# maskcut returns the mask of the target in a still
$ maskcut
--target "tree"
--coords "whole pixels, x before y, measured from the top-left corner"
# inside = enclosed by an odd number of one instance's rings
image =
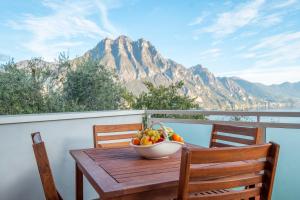
[[[195,109],[199,108],[198,104],[194,101],[196,100],[185,95],[180,95],[179,91],[184,85],[183,80],[174,84],[167,86],[159,85],[161,86],[156,87],[150,82],[143,82],[146,86],[148,91],[141,93],[138,97],[134,97],[132,94],[130,95],[127,94],[126,98],[129,105],[131,105],[133,109],[168,110],[186,110]],[[200,114],[201,115],[179,115],[161,114],[157,114],[152,116],[154,117],[177,118],[181,118],[190,119],[188,118],[197,119],[206,119],[204,115]]]
[[[46,80],[45,76],[49,75],[47,71],[43,68],[37,68],[36,66],[40,59],[33,59],[28,62],[28,68],[17,67],[13,60],[12,60],[0,67],[4,70],[0,71],[0,114],[11,114],[32,113],[36,113],[45,112],[45,104],[43,92],[43,84]]]
[[[122,95],[125,91],[115,80],[113,74],[106,70],[104,66],[100,65],[95,62],[87,60],[82,62],[75,70],[72,70],[70,61],[65,54],[60,54],[57,66],[44,62],[39,58],[33,58],[22,65],[18,65],[12,60],[5,64],[0,66],[0,114],[23,114],[49,112],[82,111],[116,109],[120,108]]]
[[[136,109],[153,109],[160,110],[158,109],[171,110],[183,110],[195,108],[198,108],[198,106],[195,102],[195,100],[185,95],[180,95],[178,90],[182,88],[184,83],[181,81],[166,87],[166,86],[161,85],[157,87],[156,87],[150,82],[144,82],[148,90],[147,92],[144,92],[131,102],[133,108]]]
[[[63,87],[63,95],[66,102],[66,110],[71,111],[77,111],[82,110],[86,111],[97,110],[108,110],[115,109],[119,108],[121,100],[122,88],[114,79],[114,75],[103,66],[94,61],[86,60],[79,64],[76,70],[72,70],[67,72],[65,81]]]

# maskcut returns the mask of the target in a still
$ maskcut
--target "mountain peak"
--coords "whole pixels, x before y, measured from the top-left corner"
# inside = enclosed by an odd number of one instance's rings
[[[149,41],[143,38],[141,38],[137,40],[139,43],[151,43]]]
[[[98,44],[101,43],[109,43],[113,41],[113,39],[107,37],[105,38],[98,43]]]
[[[137,39],[139,40],[134,41],[129,37],[125,35],[121,35],[115,38],[116,39],[109,38],[105,38],[98,43],[100,43],[104,44],[119,43],[135,43],[142,47],[150,47],[155,48],[149,41],[143,38]]]
[[[204,69],[202,65],[200,64],[198,64],[191,67],[193,69]]]
[[[132,42],[131,38],[127,37],[129,36],[123,35],[121,35],[114,40],[116,41],[128,41]]]
[[[208,69],[203,67],[202,65],[198,64],[194,66],[192,66],[189,70],[196,76],[202,77],[201,78],[205,84],[209,85],[216,84],[216,78]]]
[[[89,58],[93,60],[99,60],[103,65],[107,66],[120,75],[121,79],[126,82],[153,76],[158,73],[163,73],[168,66],[173,66],[173,63],[171,63],[166,59],[161,56],[153,45],[148,41],[143,38],[133,41],[129,37],[124,35],[121,35],[114,39],[106,38],[98,43],[96,47],[86,52],[85,57]]]
[[[194,72],[195,74],[204,73],[210,73],[208,69],[204,67],[200,64],[197,64],[197,65],[190,67],[190,70]]]

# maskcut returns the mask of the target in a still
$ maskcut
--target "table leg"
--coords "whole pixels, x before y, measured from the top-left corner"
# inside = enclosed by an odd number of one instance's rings
[[[76,189],[75,187],[76,193],[76,200],[83,200],[83,175],[77,164],[76,165]]]

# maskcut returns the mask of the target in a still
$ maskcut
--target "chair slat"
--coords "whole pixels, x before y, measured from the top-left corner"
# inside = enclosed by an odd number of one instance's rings
[[[254,172],[259,172],[265,169],[266,163],[267,162],[261,161],[256,161],[254,162],[237,162],[231,163],[219,164],[211,166],[212,165],[206,166],[201,167],[203,166],[192,165],[190,171],[190,177],[193,178],[210,177],[231,176],[249,173]]]
[[[214,134],[213,137],[213,139],[221,140],[231,142],[243,144],[247,145],[251,145],[253,144],[253,140],[246,139],[234,137],[221,135]]]
[[[261,188],[257,187],[255,188],[246,190],[238,191],[232,191],[224,193],[213,194],[209,194],[198,196],[193,196],[188,198],[188,199],[193,200],[223,200],[244,199],[248,199],[256,196],[260,194],[261,192]]]
[[[113,140],[126,139],[134,137],[136,134],[122,134],[118,135],[114,135],[102,136],[97,136],[97,141],[102,141]]]
[[[212,142],[212,146],[215,147],[235,147],[232,145],[219,142]]]
[[[238,134],[236,135],[250,136],[255,137],[256,133],[258,128],[243,127],[233,126],[228,125],[214,124],[214,131],[225,133]]]
[[[129,146],[129,142],[114,142],[116,143],[112,143],[98,144],[97,147],[100,148],[114,148],[119,147],[117,148],[127,147]]]
[[[126,124],[108,125],[95,125],[94,128],[94,132],[99,133],[103,133],[118,132],[133,131],[138,130],[142,130],[142,127],[143,125],[139,123],[140,124]]]
[[[228,189],[238,187],[253,185],[257,184],[262,183],[263,179],[263,175],[259,174],[250,174],[248,175],[242,175],[234,177],[220,178],[215,180],[203,181],[191,181],[188,186],[189,190],[189,192],[198,192],[223,189]]]
[[[203,163],[224,162],[231,162],[247,160],[255,160],[261,158],[267,157],[269,148],[270,148],[271,144],[268,144],[264,145],[258,145],[246,146],[242,148],[238,147],[219,148],[205,149],[198,149],[194,151],[191,155],[191,163],[195,164],[200,163],[205,164]]]

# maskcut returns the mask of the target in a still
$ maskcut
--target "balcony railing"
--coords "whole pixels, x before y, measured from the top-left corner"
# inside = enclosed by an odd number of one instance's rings
[[[242,126],[247,126],[260,127],[264,128],[266,142],[273,141],[280,144],[281,146],[280,154],[272,200],[276,200],[287,199],[292,200],[300,199],[300,193],[297,188],[299,188],[300,184],[299,180],[300,178],[299,172],[300,166],[299,154],[300,136],[300,112],[238,112],[216,111],[176,110],[150,110],[146,112],[148,119],[148,124],[159,122],[163,122],[174,129],[184,137],[186,141],[203,146],[208,146],[210,138],[211,125],[215,123]],[[186,119],[187,116],[197,116],[201,115],[205,116],[205,119]]]
[[[244,126],[250,126],[266,128],[283,128],[300,129],[300,112],[255,112],[225,111],[209,111],[187,110],[147,110],[146,113],[148,117],[148,121],[151,123],[156,122],[185,123],[192,124],[203,124],[210,125],[216,123],[227,124],[231,125]],[[151,117],[154,115],[159,115],[170,115],[187,116],[191,116],[202,115],[207,118],[204,120],[194,119],[172,118],[163,118]],[[298,118],[298,123],[281,122],[277,122],[263,121],[263,117],[266,120],[271,117],[282,118]],[[235,118],[234,117],[248,117],[253,119],[250,121],[245,121],[241,118],[239,121],[233,120],[229,120]],[[222,116],[228,117],[225,119],[219,120],[215,117]],[[228,118],[229,117],[233,117],[233,118]]]
[[[298,181],[300,177],[298,170],[300,167],[300,162],[298,158],[300,139],[300,112],[244,112],[198,111],[194,110],[190,111],[150,110],[146,111],[111,111],[76,113],[65,113],[7,116],[0,116],[0,132],[1,136],[0,145],[1,162],[0,169],[0,199],[43,199],[43,193],[31,145],[30,133],[40,131],[45,142],[56,183],[62,195],[66,199],[74,199],[74,162],[69,154],[69,149],[89,148],[93,147],[92,128],[93,124],[106,124],[139,123],[143,121],[143,117],[147,118],[148,125],[155,122],[163,122],[174,129],[184,137],[187,142],[198,144],[203,146],[207,146],[209,142],[211,124],[216,123],[246,126],[255,126],[265,128],[266,135],[265,139],[267,142],[271,140],[280,144],[281,146],[280,156],[274,191],[273,199],[277,200],[282,199],[300,199],[300,193],[296,190],[300,187]],[[86,181],[84,184],[85,188],[84,194],[86,199],[91,199],[97,197],[97,195]],[[205,119],[196,119],[186,118],[186,116],[193,116],[196,115],[204,115]]]
[[[74,162],[69,153],[69,149],[76,149],[93,148],[92,126],[95,124],[104,124],[141,123],[145,112],[141,111],[104,111],[102,112],[66,113],[27,115],[5,116],[0,116],[0,132],[1,136],[0,145],[0,199],[7,200],[15,200],[19,199],[30,200],[39,200],[44,199],[44,196],[33,152],[30,134],[33,132],[40,131],[45,143],[53,174],[55,178],[56,185],[64,199],[75,199],[75,174]],[[85,199],[95,199],[97,195],[88,183],[84,182],[84,189]]]

